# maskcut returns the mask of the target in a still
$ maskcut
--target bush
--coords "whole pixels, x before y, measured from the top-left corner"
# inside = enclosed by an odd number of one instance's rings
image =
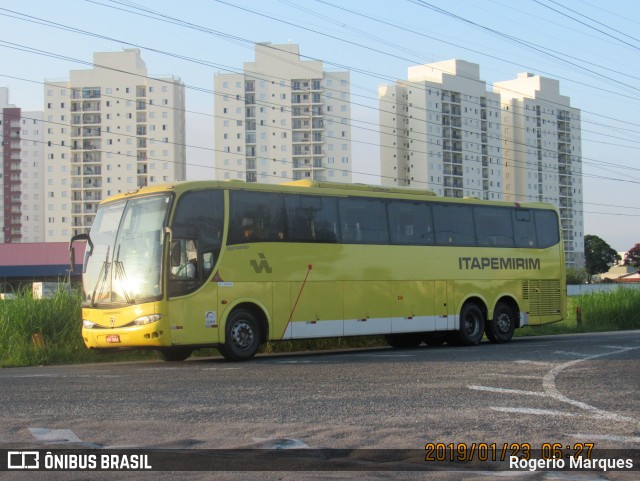
[[[81,339],[81,297],[79,292],[61,284],[53,297],[46,299],[33,299],[31,289],[25,287],[17,291],[13,299],[0,301],[0,366],[35,365],[66,362],[84,354],[85,349]]]
[[[612,291],[606,292],[597,292],[580,295],[576,300],[576,305],[582,308],[582,326],[584,331],[626,330],[640,328],[640,289],[621,287]]]
[[[571,267],[566,269],[566,285],[577,285],[586,283],[588,276],[586,269],[579,269]]]

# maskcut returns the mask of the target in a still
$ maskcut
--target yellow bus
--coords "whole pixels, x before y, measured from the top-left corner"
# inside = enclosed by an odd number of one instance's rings
[[[564,256],[557,211],[551,204],[513,203],[439,197],[430,192],[411,189],[301,181],[272,185],[238,182],[192,181],[150,186],[102,201],[89,234],[76,234],[69,243],[73,259],[73,242],[87,240],[83,265],[82,337],[88,349],[153,348],[166,360],[184,360],[197,348],[216,346],[229,361],[252,358],[265,341],[383,334],[392,347],[449,344],[475,345],[486,335],[491,343],[509,342],[515,328],[558,321],[566,315]]]

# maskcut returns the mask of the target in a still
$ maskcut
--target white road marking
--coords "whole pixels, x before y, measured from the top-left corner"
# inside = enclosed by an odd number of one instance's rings
[[[59,429],[37,428],[28,428],[31,433],[37,440],[54,443],[59,443],[63,442],[72,443],[82,443],[81,439],[72,431],[68,429]]]
[[[571,417],[575,416],[575,414],[554,410],[541,409],[527,408],[520,408],[498,407],[490,407],[490,409],[501,412],[514,413],[550,416],[566,416]]]
[[[473,390],[495,392],[505,394],[510,394],[527,395],[545,397],[548,395],[543,392],[526,391],[522,390],[501,388],[482,386],[473,385],[469,385],[468,388]]]
[[[548,366],[555,365],[555,363],[549,362],[538,361],[528,360],[516,360],[515,363],[522,364],[528,364],[540,366]]]
[[[544,392],[539,392],[471,385],[467,386],[470,389],[475,390],[508,394],[526,395],[544,397],[549,397],[558,401],[572,405],[597,417],[624,423],[640,424],[638,420],[624,416],[595,407],[583,402],[572,399],[560,393],[555,383],[557,376],[564,370],[582,362],[598,358],[621,353],[631,350],[640,348],[640,347],[622,347],[606,346],[616,350],[604,353],[589,355],[585,355],[581,353],[558,351],[554,352],[558,354],[564,354],[581,357],[555,366],[545,374],[542,380],[543,388]],[[524,408],[501,408],[491,407],[491,409],[500,410],[507,412],[517,412],[522,413]],[[551,364],[537,361],[519,360],[515,363],[542,365],[547,365]],[[549,411],[545,410],[528,409],[526,413],[533,414],[549,414]],[[554,414],[557,415],[570,415],[568,414]]]
[[[567,403],[589,412],[598,417],[626,423],[630,422],[636,424],[639,422],[637,420],[594,407],[586,403],[569,398],[561,393],[557,388],[555,382],[558,375],[564,370],[574,366],[579,363],[589,360],[621,353],[630,350],[640,348],[640,347],[630,347],[628,348],[621,348],[620,350],[588,356],[583,358],[570,361],[557,366],[545,374],[543,381],[543,389],[548,396],[561,402]]]
[[[541,377],[536,375],[524,375],[512,374],[490,373],[484,373],[483,375],[487,377],[507,378],[526,379],[541,379]]]

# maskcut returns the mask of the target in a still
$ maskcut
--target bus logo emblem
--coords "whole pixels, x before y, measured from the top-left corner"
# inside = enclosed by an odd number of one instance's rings
[[[263,253],[258,253],[260,260],[259,262],[255,260],[250,260],[250,264],[254,270],[258,274],[264,271],[268,274],[272,273],[272,269]]]
[[[110,326],[113,327],[115,326],[116,320],[115,316],[111,316],[109,320]]]

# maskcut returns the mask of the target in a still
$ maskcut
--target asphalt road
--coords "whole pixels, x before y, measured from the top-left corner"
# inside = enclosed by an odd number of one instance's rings
[[[427,443],[527,444],[536,450],[546,443],[572,447],[579,443],[594,443],[597,449],[640,448],[640,331],[518,338],[505,345],[482,344],[471,348],[450,347],[395,350],[388,348],[326,353],[260,356],[246,363],[230,363],[218,358],[196,359],[180,363],[144,362],[0,369],[0,449],[100,448],[208,449],[227,448],[353,448],[423,449]],[[219,479],[388,479],[390,473],[322,473],[243,473],[191,473],[190,478]],[[640,471],[563,474],[562,479],[640,479]],[[451,473],[394,473],[395,479],[462,479]],[[51,473],[50,479],[88,479],[88,473]],[[538,473],[518,473],[517,479],[558,479]],[[464,479],[493,479],[481,471],[465,474]],[[165,479],[162,473],[154,473],[153,479]],[[118,479],[118,473],[109,473],[108,479]]]

